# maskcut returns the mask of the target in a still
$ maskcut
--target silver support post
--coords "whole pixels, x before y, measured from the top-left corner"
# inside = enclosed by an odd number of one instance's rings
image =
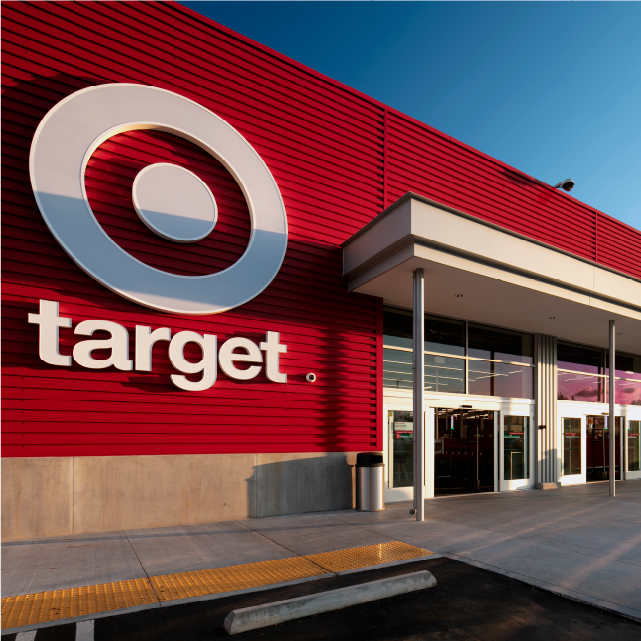
[[[424,269],[416,269],[413,274],[413,414],[414,436],[414,471],[413,475],[414,483],[414,507],[416,511],[416,521],[424,521],[424,390],[424,376],[425,372],[424,349]]]
[[[609,415],[608,419],[609,427],[609,492],[610,496],[615,496],[615,448],[616,444],[615,429],[615,320],[609,320],[609,377],[608,381],[609,389]]]

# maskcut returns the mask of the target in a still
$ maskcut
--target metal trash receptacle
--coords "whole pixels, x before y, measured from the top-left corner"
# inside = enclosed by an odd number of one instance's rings
[[[356,464],[356,510],[361,511],[379,511],[384,510],[384,468],[383,457],[380,453],[358,453]]]

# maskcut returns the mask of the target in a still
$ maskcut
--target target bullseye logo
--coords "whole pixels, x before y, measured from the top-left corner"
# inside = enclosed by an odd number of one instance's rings
[[[156,163],[146,167],[137,174],[132,187],[132,197],[135,209],[144,224],[153,232],[166,239],[182,243],[196,242],[208,236],[215,226],[217,218],[217,206],[215,198],[206,184],[194,174],[185,168],[168,163]]]
[[[72,94],[53,107],[40,123],[33,140],[30,156],[30,175],[35,196],[42,215],[53,235],[78,266],[109,289],[130,300],[157,310],[187,314],[215,314],[240,306],[258,295],[269,285],[280,269],[287,247],[287,218],[281,194],[271,173],[260,156],[242,135],[217,115],[195,102],[172,92],[155,87],[131,84],[109,84],[84,89]],[[239,184],[247,202],[251,224],[251,232],[247,249],[238,261],[223,271],[203,276],[183,276],[165,272],[142,263],[117,245],[104,231],[93,214],[85,190],[85,169],[92,154],[104,141],[119,133],[143,129],[158,130],[174,134],[199,146],[223,164]],[[183,243],[195,242],[204,238],[214,229],[218,214],[216,200],[206,184],[187,169],[168,163],[155,163],[143,169],[134,180],[132,200],[137,213],[148,228],[169,241]]]

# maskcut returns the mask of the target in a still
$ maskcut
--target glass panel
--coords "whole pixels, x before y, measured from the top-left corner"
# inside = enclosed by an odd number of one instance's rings
[[[398,350],[384,348],[384,353],[383,373],[384,381],[384,386],[388,387],[411,390],[413,378],[412,371],[412,353]]]
[[[464,376],[464,368],[465,360],[426,354],[425,357],[425,390],[452,393],[465,393]]]
[[[558,400],[573,400],[585,402],[601,402],[602,397],[602,388],[604,379],[600,377],[560,371],[558,373]]]
[[[412,349],[413,326],[412,315],[412,311],[402,310],[392,310],[384,307],[383,318],[383,322],[384,344],[393,347],[400,347]]]
[[[464,359],[459,359],[429,355],[424,355],[425,363],[425,377],[424,382],[426,391],[453,393],[464,393]],[[384,348],[384,386],[394,388],[411,390],[413,378],[412,367],[412,352]]]
[[[463,321],[449,319],[427,315],[424,320],[425,334],[424,351],[437,352],[459,356],[464,356],[465,336],[464,338],[465,325]],[[395,310],[385,307],[383,315],[383,321],[384,345],[412,349],[412,339],[413,331],[412,312],[407,310]]]
[[[640,445],[641,439],[640,435],[641,427],[641,421],[629,421],[628,434],[628,471],[641,471]]]
[[[436,412],[435,439],[434,482],[435,494],[451,494],[494,490],[494,411],[449,409],[438,408]]]
[[[517,416],[504,416],[503,436],[504,440],[504,480],[528,479],[528,453],[529,431],[529,417]]]
[[[413,412],[390,410],[388,414],[390,459],[389,464],[389,487],[408,487],[413,485],[413,446],[414,442],[413,425]]]
[[[478,358],[497,360],[506,360],[527,363],[533,363],[533,335],[469,323],[468,332],[468,355]]]
[[[623,380],[615,379],[615,400],[616,404],[627,405],[641,405],[641,381]],[[609,380],[604,378],[605,394],[606,402],[609,402]]]
[[[528,366],[522,366],[490,361],[482,361],[470,360],[468,362],[469,372],[468,377],[469,383],[467,392],[471,395],[498,396],[529,399],[533,398],[533,368]]]
[[[632,380],[641,381],[641,356],[636,356],[616,353],[615,362],[615,377],[617,377]],[[609,375],[609,350],[606,350],[605,363],[605,373]]]
[[[562,418],[563,428],[563,475],[573,475],[581,473],[581,418]]]
[[[558,368],[571,370],[594,374],[603,374],[603,350],[572,344],[559,341],[557,348],[557,364]]]
[[[437,352],[461,356],[465,355],[465,326],[463,321],[448,319],[432,316],[425,316],[425,351]]]
[[[608,416],[602,415],[586,416],[586,477],[588,481],[596,481],[609,479],[609,463],[610,441],[608,425]],[[620,478],[621,444],[621,417],[616,417],[615,424],[615,478]]]

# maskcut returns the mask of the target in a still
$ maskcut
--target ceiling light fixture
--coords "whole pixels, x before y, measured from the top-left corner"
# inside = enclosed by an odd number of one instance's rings
[[[455,294],[455,297],[460,298],[464,296],[463,294]]]

